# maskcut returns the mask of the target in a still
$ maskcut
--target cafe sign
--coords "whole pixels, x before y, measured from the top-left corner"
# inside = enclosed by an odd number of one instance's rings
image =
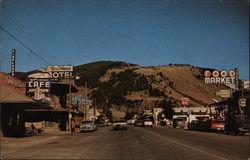
[[[40,89],[43,92],[49,92],[49,90],[51,86],[51,82],[49,78],[29,78],[27,84],[28,82],[27,88],[28,86],[28,91],[31,92],[35,92],[36,89]]]
[[[234,84],[236,81],[236,72],[233,70],[228,72],[226,71],[217,71],[217,70],[210,72],[212,71],[207,70],[204,72],[205,80],[205,84]]]

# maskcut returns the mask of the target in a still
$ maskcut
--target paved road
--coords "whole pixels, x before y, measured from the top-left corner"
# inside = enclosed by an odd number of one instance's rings
[[[181,129],[177,129],[162,127],[144,128],[129,126],[128,131],[112,131],[110,127],[99,128],[99,130],[93,133],[80,133],[74,136],[66,135],[55,135],[48,137],[45,135],[40,136],[40,141],[26,143],[22,145],[14,146],[12,141],[12,147],[4,141],[2,144],[3,159],[74,159],[147,159],[182,160],[195,159],[200,160],[231,159],[233,160],[238,159],[247,160],[249,151],[249,140],[247,136],[232,136],[213,133],[209,133],[190,131],[186,131]]]

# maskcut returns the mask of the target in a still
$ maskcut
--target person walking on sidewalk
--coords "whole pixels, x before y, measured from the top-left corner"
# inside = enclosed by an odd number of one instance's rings
[[[76,133],[76,123],[74,118],[72,118],[71,121],[71,135],[75,135]]]

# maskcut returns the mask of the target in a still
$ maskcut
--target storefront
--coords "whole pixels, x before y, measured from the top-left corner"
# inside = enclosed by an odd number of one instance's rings
[[[11,89],[1,86],[0,87],[0,96],[1,116],[1,131],[4,137],[5,136],[15,136],[20,137],[24,136],[25,126],[25,122],[27,117],[27,113],[24,111],[27,109],[50,109],[51,107],[45,104],[38,102],[27,96],[18,93]]]
[[[221,113],[226,122],[226,129],[227,133],[239,134],[242,130],[248,131],[246,130],[250,131],[250,91],[248,90],[240,90],[235,92],[234,91],[232,98],[227,99],[227,100],[210,104],[210,106],[217,106],[217,110]],[[240,104],[241,99],[245,99],[245,105]]]

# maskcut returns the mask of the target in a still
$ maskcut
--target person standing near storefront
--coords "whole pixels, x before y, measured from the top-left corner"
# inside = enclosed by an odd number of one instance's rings
[[[75,135],[76,133],[76,129],[75,131],[76,127],[76,123],[74,118],[72,118],[71,121],[71,135]]]

